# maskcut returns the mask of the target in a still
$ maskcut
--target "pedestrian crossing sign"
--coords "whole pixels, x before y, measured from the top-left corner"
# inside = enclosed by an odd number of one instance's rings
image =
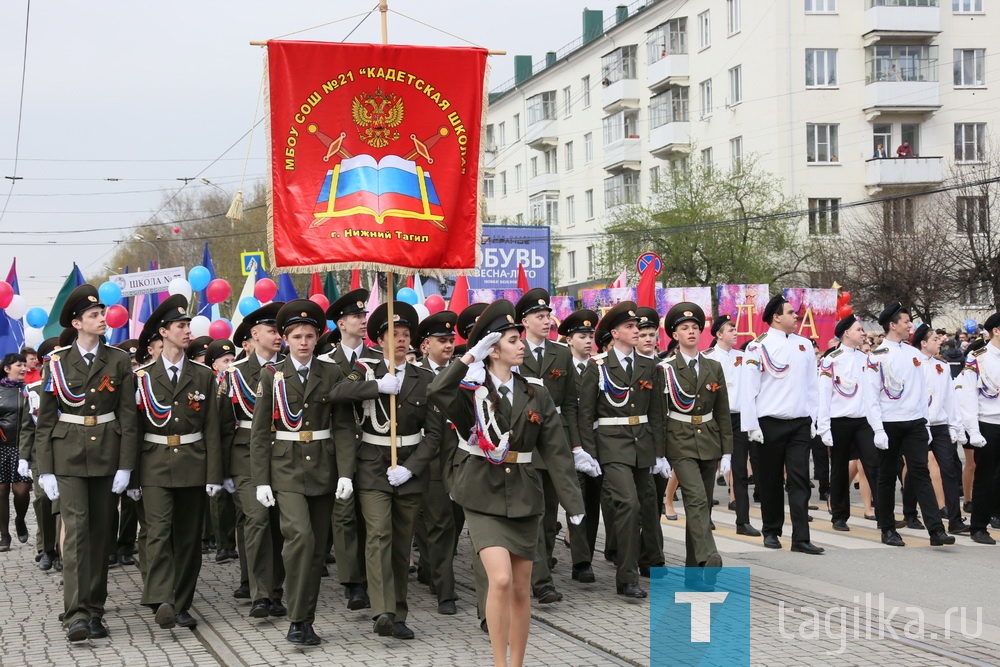
[[[240,254],[242,267],[241,271],[243,276],[256,275],[258,269],[262,271],[265,270],[264,251],[256,251],[254,252],[243,252]]]

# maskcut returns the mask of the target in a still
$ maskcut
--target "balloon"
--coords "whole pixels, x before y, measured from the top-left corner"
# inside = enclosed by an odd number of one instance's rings
[[[108,307],[105,314],[107,326],[111,328],[120,328],[129,322],[129,314],[126,308],[119,304],[115,304]]]
[[[963,323],[963,328],[966,333],[973,334],[977,332],[978,328],[978,322],[974,319],[969,318]]]
[[[845,303],[849,303],[852,297],[852,295],[847,291],[843,291],[842,290],[841,295],[845,299]]]
[[[100,301],[107,306],[119,303],[122,298],[122,291],[119,285],[110,281],[106,281],[98,289]]]
[[[418,301],[418,297],[416,293],[412,288],[404,287],[397,292],[396,298],[398,301],[402,301],[411,305],[416,305]]]
[[[209,327],[211,323],[208,317],[202,315],[198,315],[193,317],[190,323],[190,329],[192,337],[201,337],[209,334]]]
[[[241,315],[246,316],[253,312],[261,307],[260,303],[255,297],[249,296],[239,300],[238,309]]]
[[[326,324],[327,326],[327,330],[330,331],[336,329],[336,324],[331,320],[327,320]]]
[[[43,328],[47,323],[48,319],[48,315],[46,311],[39,307],[32,307],[26,314],[25,319],[28,326],[35,328]]]
[[[10,303],[14,293],[13,289],[10,284],[5,281],[0,281],[0,308],[7,308]]]
[[[269,278],[262,278],[255,283],[254,290],[254,295],[262,304],[268,302],[272,301],[278,292],[278,288],[275,282]]]
[[[232,331],[232,326],[229,320],[224,318],[211,322],[207,334],[215,340],[228,338]]]
[[[22,295],[14,294],[5,310],[8,317],[17,320],[22,319],[29,308],[26,300]]]
[[[315,294],[311,296],[310,295],[309,299],[320,306],[325,312],[330,306],[329,301],[324,294]]]
[[[229,284],[226,280],[217,278],[209,283],[205,290],[208,302],[212,304],[218,304],[228,299],[231,293],[231,288]]]
[[[418,321],[422,321],[431,314],[428,309],[424,304],[415,304],[414,309],[418,315]]]
[[[845,295],[846,294],[842,293],[837,297],[837,304],[838,308],[846,305],[849,301],[849,294]]]
[[[837,308],[836,315],[838,319],[842,319],[847,317],[853,314],[853,308],[848,303]]]
[[[437,294],[434,294],[425,298],[424,305],[430,314],[435,314],[445,309],[446,305],[443,297]]]
[[[199,266],[192,267],[188,274],[188,280],[193,290],[197,291],[201,291],[205,289],[211,280],[211,274],[207,268],[199,265]]]
[[[25,345],[37,348],[40,343],[44,340],[44,331],[40,328],[30,328],[25,329],[24,338]]]
[[[189,301],[190,301],[192,294],[192,286],[186,279],[180,277],[172,279],[168,286],[168,293],[172,295],[180,295]]]

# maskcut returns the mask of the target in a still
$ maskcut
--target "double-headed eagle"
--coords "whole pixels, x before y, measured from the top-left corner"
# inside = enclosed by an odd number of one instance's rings
[[[391,142],[399,139],[399,132],[392,129],[397,127],[402,122],[404,114],[403,99],[394,93],[385,93],[378,87],[373,93],[362,93],[354,98],[352,104],[352,118],[358,127],[359,137],[362,141],[375,148],[381,148],[386,146]]]

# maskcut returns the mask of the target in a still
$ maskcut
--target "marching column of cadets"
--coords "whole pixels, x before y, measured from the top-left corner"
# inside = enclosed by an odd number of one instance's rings
[[[592,565],[600,514],[608,527],[604,557],[615,562],[617,594],[645,598],[639,579],[664,562],[659,517],[667,478],[676,476],[686,509],[687,566],[710,570],[723,564],[711,534],[715,477],[729,479],[737,533],[780,549],[787,499],[792,523],[791,550],[817,556],[825,551],[811,542],[809,458],[819,440],[828,477],[819,484],[835,531],[850,531],[850,484],[862,489],[865,519],[876,521],[885,545],[904,546],[899,527],[927,529],[932,546],[952,545],[959,534],[983,544],[996,544],[988,529],[1000,527],[1000,312],[987,319],[982,339],[952,342],[944,331],[913,325],[901,302],[889,303],[877,319],[885,334],[868,335],[853,314],[837,323],[831,347],[817,356],[812,342],[798,335],[795,309],[779,295],[770,300],[762,316],[768,329],[740,351],[730,317],[715,319],[711,348],[697,351],[706,316],[696,304],[679,303],[663,316],[630,302],[618,303],[603,316],[583,308],[563,319],[552,341],[551,299],[544,289],[529,290],[516,305],[475,304],[461,313],[442,311],[419,322],[411,306],[395,302],[394,341],[385,340],[388,306],[366,313],[367,290],[352,290],[323,312],[309,300],[269,304],[248,315],[230,341],[191,340],[186,299],[171,296],[150,316],[139,339],[108,347],[104,310],[93,285],[75,289],[60,316],[65,332],[40,344],[41,379],[28,385],[19,443],[19,470],[35,477],[39,568],[64,568],[64,624],[70,642],[103,637],[108,564],[132,564],[136,517],[144,604],[162,628],[196,625],[189,611],[201,565],[202,523],[215,522],[219,561],[234,557],[223,536],[234,531],[241,566],[236,598],[250,598],[250,618],[290,615],[289,642],[320,644],[314,625],[320,578],[334,561],[350,610],[369,609],[375,634],[411,639],[406,593],[414,536],[419,551],[418,578],[437,596],[439,614],[456,614],[454,559],[464,521],[462,484],[484,473],[482,493],[500,492],[519,451],[532,485],[517,492],[537,496],[515,537],[502,538],[517,572],[523,540],[532,539],[531,587],[540,605],[562,600],[551,579],[560,503],[575,510],[565,516],[573,579],[584,585],[597,581]],[[517,415],[493,391],[502,380],[482,370],[510,328],[519,334],[509,367],[555,415],[558,436],[532,458]],[[470,396],[486,386],[489,400],[473,400],[473,421],[451,419],[459,402],[447,384],[458,378]],[[475,566],[481,629],[490,632],[488,569],[476,554]],[[516,649],[521,609],[515,597],[495,634]],[[396,402],[398,465],[389,465],[389,402]],[[761,499],[762,530],[750,524],[750,478]],[[672,340],[671,349],[657,353],[654,334],[661,323]],[[476,513],[481,545],[500,528],[485,528],[481,507]],[[897,480],[903,482],[903,518],[894,516]],[[389,373],[387,348],[395,351],[396,373]],[[454,343],[478,335],[476,350]],[[443,373],[464,355],[466,369]],[[528,426],[539,423],[541,413],[529,409]],[[405,360],[416,349],[424,359],[419,365]],[[339,328],[320,337],[327,318]],[[957,449],[966,447],[964,471]]]

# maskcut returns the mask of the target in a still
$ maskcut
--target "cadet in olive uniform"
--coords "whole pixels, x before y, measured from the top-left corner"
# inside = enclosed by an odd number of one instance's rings
[[[644,489],[640,489],[640,544],[638,561],[640,575],[646,577],[650,576],[650,568],[664,566],[663,541],[662,528],[660,522],[661,508],[669,479],[662,474],[651,475],[645,481]],[[659,313],[652,307],[639,307],[636,312],[638,316],[639,342],[634,353],[650,360],[655,364],[660,360],[655,356],[660,324]]]
[[[610,332],[612,345],[609,351],[594,356],[584,373],[580,398],[581,439],[587,452],[598,461],[604,474],[603,493],[609,497],[614,509],[614,530],[617,535],[618,560],[616,587],[619,594],[636,598],[646,597],[646,592],[638,585],[639,505],[640,492],[652,467],[657,474],[667,465],[662,434],[664,429],[663,416],[662,377],[652,361],[635,354],[634,348],[638,340],[637,305],[629,300],[612,307],[599,324],[599,330]],[[597,428],[585,428],[597,422]]]
[[[686,516],[685,538],[687,567],[721,567],[722,563],[711,531],[711,512],[717,468],[723,476],[730,471],[733,440],[727,385],[721,364],[699,353],[697,347],[705,322],[704,312],[696,303],[682,302],[675,305],[665,317],[665,324],[673,339],[678,341],[677,350],[660,364],[664,377],[667,400],[666,445],[668,461],[678,475]]]
[[[101,337],[106,332],[105,309],[94,286],[85,284],[72,291],[60,314],[60,325],[76,329],[77,342],[55,350],[44,372],[45,391],[41,394],[35,440],[40,485],[51,501],[60,498],[60,510],[65,536],[63,544],[64,622],[70,642],[108,636],[102,620],[107,593],[107,551],[111,496],[126,489],[136,462],[137,422],[133,404],[135,389],[129,355],[102,342]]]
[[[145,553],[141,556],[146,566],[142,603],[155,609],[155,621],[163,628],[196,626],[196,621],[189,613],[201,565],[200,540],[207,494],[213,496],[222,491],[223,476],[217,386],[213,371],[202,364],[185,358],[184,350],[190,341],[190,316],[187,311],[188,301],[181,295],[172,295],[156,308],[144,326],[144,335],[148,340],[155,330],[163,340],[163,349],[158,360],[139,368],[135,373],[138,390],[139,422],[142,443],[139,458],[139,482],[142,492],[146,538]]]
[[[251,431],[251,467],[258,502],[267,507],[278,506],[284,543],[282,555],[286,570],[288,616],[291,623],[286,638],[291,643],[313,645],[322,642],[313,627],[328,533],[335,499],[346,500],[353,494],[352,476],[354,471],[358,433],[356,423],[347,405],[332,405],[333,388],[344,377],[338,366],[313,357],[314,348],[325,321],[323,310],[311,300],[298,299],[286,303],[277,313],[277,327],[288,346],[288,354],[283,361],[262,371]]]
[[[583,521],[583,504],[564,427],[548,391],[539,380],[522,378],[511,370],[523,362],[524,348],[512,303],[500,299],[485,308],[469,337],[469,352],[436,377],[430,388],[430,399],[455,424],[459,442],[452,495],[464,507],[474,548],[480,556],[490,581],[487,603],[487,614],[495,665],[506,665],[509,646],[511,664],[522,664],[530,626],[530,601],[529,586],[545,502],[532,460],[537,454],[543,456],[561,504],[569,511],[574,525]],[[471,365],[482,380],[477,383],[468,377]]]
[[[238,514],[235,504],[235,484],[228,472],[230,465],[231,444],[236,430],[236,420],[229,418],[231,403],[223,388],[228,367],[234,360],[237,351],[234,344],[228,339],[219,339],[211,342],[206,350],[203,362],[213,370],[219,387],[217,392],[220,414],[220,440],[222,445],[223,465],[223,486],[225,493],[219,493],[208,501],[211,511],[211,521],[216,535],[217,547],[216,562],[241,559],[237,550],[236,533],[236,526]]]
[[[108,559],[109,567],[117,564],[126,565],[135,565],[133,555],[136,544],[138,521],[136,510],[136,502],[123,493],[119,498],[112,498],[111,506],[110,521],[111,530],[109,534],[109,555]],[[128,339],[114,346],[129,354],[133,370],[139,365],[135,361],[135,356],[138,349],[138,339]]]

